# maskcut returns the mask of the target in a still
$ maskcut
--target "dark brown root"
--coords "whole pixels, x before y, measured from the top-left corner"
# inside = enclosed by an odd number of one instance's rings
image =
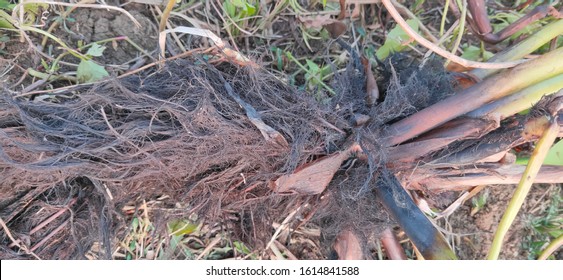
[[[77,202],[68,207],[74,212],[72,220],[67,214],[49,224],[55,227],[68,220],[70,224],[58,233],[62,236],[74,227],[74,236],[83,236],[80,229],[97,237],[73,242],[87,248],[94,241],[109,244],[116,225],[120,207],[138,199],[154,199],[166,195],[186,204],[186,208],[202,213],[209,219],[219,218],[222,211],[236,211],[252,207],[269,199],[270,193],[266,183],[284,172],[288,172],[318,154],[325,154],[330,145],[338,146],[343,140],[343,135],[334,129],[330,122],[340,121],[325,108],[320,108],[313,99],[283,84],[272,76],[227,66],[222,73],[210,66],[200,65],[185,61],[175,61],[159,71],[119,81],[114,81],[76,92],[55,96],[48,101],[31,101],[15,99],[4,93],[0,102],[0,164],[3,180],[0,190],[0,214],[15,232],[27,232],[51,214],[48,210],[38,211],[41,207],[55,211],[73,199]],[[292,146],[285,146],[265,139],[235,100],[226,93],[223,78],[232,86],[233,91],[257,111],[264,122],[281,134]],[[46,258],[75,258],[86,250],[65,245],[67,253],[40,254]],[[107,245],[103,258],[112,258]],[[52,236],[45,244],[56,241],[58,236]],[[32,238],[31,247],[42,238]],[[249,187],[254,189],[250,192],[244,192]],[[46,232],[55,229],[45,228]]]

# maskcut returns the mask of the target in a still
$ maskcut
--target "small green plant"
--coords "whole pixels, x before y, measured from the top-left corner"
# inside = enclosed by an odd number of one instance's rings
[[[470,214],[472,216],[473,216],[478,212],[484,208],[487,202],[489,195],[489,190],[485,189],[477,197],[473,197],[471,201],[472,203],[472,208]]]
[[[285,54],[288,58],[290,60],[296,64],[301,70],[305,72],[305,87],[309,90],[314,91],[316,90],[318,94],[318,89],[322,87],[331,94],[336,95],[333,89],[327,85],[324,81],[328,78],[331,73],[331,69],[329,65],[321,67],[312,60],[306,59],[306,66],[301,63],[289,52],[285,52]]]
[[[383,60],[393,53],[399,52],[408,47],[412,40],[408,34],[398,25],[397,25],[388,33],[384,44],[376,51],[376,55],[379,60]],[[410,19],[406,21],[413,30],[418,31],[419,27],[417,21]]]
[[[529,255],[528,256],[529,259],[536,259],[549,243],[563,234],[563,209],[561,206],[563,201],[563,197],[560,192],[553,196],[549,205],[543,213],[541,213],[537,216],[531,216],[528,220],[527,227],[531,232],[531,233],[522,244],[523,248],[528,251]],[[554,259],[554,256],[550,256],[550,259]]]
[[[16,6],[16,4],[12,4],[7,0],[0,0],[0,29],[17,30],[9,13],[11,13]],[[23,4],[24,10],[24,25],[30,25],[35,23],[38,17],[40,17],[42,11],[48,8],[48,4],[34,3]]]
[[[154,254],[158,249],[152,241],[155,229],[146,212],[144,214],[134,217],[131,221],[130,230],[129,232],[122,242],[121,248],[125,250],[125,259],[129,260],[146,258],[150,259],[154,258]]]
[[[91,60],[92,57],[99,57],[103,55],[103,51],[107,48],[104,46],[102,46],[96,43],[94,43],[88,50],[86,54],[86,58],[82,59],[78,66],[77,73],[77,77],[79,82],[84,83],[94,82],[109,76],[109,74],[104,67]]]
[[[239,27],[244,29],[248,24],[249,18],[256,15],[258,10],[256,6],[257,4],[255,0],[225,0],[223,4],[224,9],[229,18],[235,23],[233,24],[229,24],[229,30],[231,34],[235,36],[240,33]]]

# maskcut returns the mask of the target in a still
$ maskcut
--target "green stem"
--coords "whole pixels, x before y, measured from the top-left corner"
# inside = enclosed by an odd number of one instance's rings
[[[67,46],[64,42],[55,36],[43,30],[34,27],[28,26],[20,26],[19,28],[24,31],[30,31],[38,33],[48,37],[59,44],[61,46],[69,53],[76,57],[80,59],[88,59],[88,57]]]
[[[498,120],[502,120],[517,113],[528,109],[539,101],[543,97],[554,93],[563,88],[563,74],[561,74],[556,76],[535,84],[520,91],[491,103],[485,105],[474,111],[467,114],[468,117],[481,118],[486,117],[490,119]]]
[[[418,112],[393,124],[387,129],[388,133],[389,141],[388,145],[396,145],[413,138],[452,119],[472,111],[486,104],[504,97],[537,83],[558,75],[563,74],[563,63],[559,63],[563,58],[563,47],[543,55],[538,58],[528,61],[501,73],[496,76],[479,83]]]
[[[41,72],[35,70],[30,68],[27,68],[28,72],[30,76],[36,77],[50,82],[57,80],[67,80],[73,82],[77,82],[77,80],[75,77],[71,76],[54,75]]]
[[[510,48],[493,56],[488,62],[497,62],[514,61],[520,59],[536,50],[550,41],[563,33],[563,19],[560,19],[543,27],[538,31],[524,40]],[[474,69],[469,73],[481,79],[488,77],[497,72],[501,69]]]
[[[554,142],[559,132],[559,126],[556,119],[551,122],[548,128],[544,131],[533,152],[529,162],[523,174],[516,190],[500,222],[495,234],[487,259],[491,260],[495,260],[498,258],[503,242],[505,236],[518,213],[528,193],[551,146]]]
[[[168,20],[169,15],[173,8],[176,3],[176,1],[174,0],[168,0],[168,2],[163,12],[162,11],[161,19],[159,25],[159,33],[162,32],[166,28],[166,24]]]
[[[554,252],[560,247],[563,246],[563,235],[561,235],[558,237],[548,245],[548,247],[542,252],[538,258],[538,260],[545,260]]]
[[[463,4],[462,13],[459,26],[458,27],[457,37],[451,52],[453,54],[455,54],[461,42],[462,38],[464,34],[465,26],[467,11],[467,0],[463,0]],[[448,59],[444,64],[444,65],[448,65],[450,63],[450,59]]]
[[[136,48],[142,52],[150,57],[150,55],[143,50],[126,36],[119,36],[119,37],[103,39],[98,41],[94,42],[88,44],[77,48],[77,50],[83,50],[88,48],[95,44],[99,44],[100,45],[109,42],[121,40],[125,40],[131,44]],[[52,72],[54,72],[59,61],[64,57],[70,53],[68,52],[64,52],[57,57],[52,64],[50,69],[48,69]],[[84,58],[86,60],[90,60],[89,56]]]
[[[441,21],[439,34],[441,38],[443,36],[445,28],[445,24],[448,10],[449,9],[450,1],[451,0],[446,0],[444,7],[444,8]]]

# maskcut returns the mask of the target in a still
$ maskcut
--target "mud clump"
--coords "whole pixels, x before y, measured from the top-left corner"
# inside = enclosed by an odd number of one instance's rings
[[[98,41],[122,36],[126,36],[147,52],[151,52],[157,46],[158,34],[157,28],[151,20],[143,14],[134,10],[130,11],[131,15],[141,24],[141,27],[136,27],[128,16],[118,12],[99,9],[79,9],[72,15],[75,19],[74,23],[69,24],[71,33],[66,33],[60,32],[59,36],[69,37],[70,41],[83,40],[86,44]],[[136,58],[141,54],[140,51],[126,41],[121,40],[111,47],[106,48],[103,56],[99,58],[100,62],[108,64],[121,64]]]

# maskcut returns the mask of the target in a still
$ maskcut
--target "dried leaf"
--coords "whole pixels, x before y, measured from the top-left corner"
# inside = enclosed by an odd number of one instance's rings
[[[221,50],[225,57],[242,66],[249,66],[255,68],[260,68],[257,64],[239,52],[229,48],[225,44],[219,37],[209,30],[198,28],[180,26],[175,28],[162,31],[159,35],[159,47],[161,52],[161,56],[165,58],[165,53],[166,35],[169,33],[173,33],[177,32],[199,36],[208,38]]]
[[[367,105],[372,106],[376,103],[379,97],[379,93],[378,86],[372,71],[371,68],[371,64],[369,61],[365,67],[366,75],[366,101]]]
[[[310,195],[314,194],[318,194],[324,191],[341,165],[343,161],[350,157],[350,150],[347,151],[339,152],[307,164],[294,173],[288,175],[284,175],[278,178],[273,184],[273,191],[283,193],[291,192]]]
[[[463,73],[453,72],[451,73],[457,84],[461,89],[465,89],[470,87],[479,82],[479,78],[469,73]]]
[[[306,16],[299,16],[299,19],[301,22],[306,28],[319,29],[327,25],[337,21],[338,20],[331,19],[331,15],[329,14],[325,14],[327,15]]]
[[[363,258],[362,248],[358,239],[350,230],[345,230],[337,236],[333,247],[337,254],[339,260],[362,260]]]

